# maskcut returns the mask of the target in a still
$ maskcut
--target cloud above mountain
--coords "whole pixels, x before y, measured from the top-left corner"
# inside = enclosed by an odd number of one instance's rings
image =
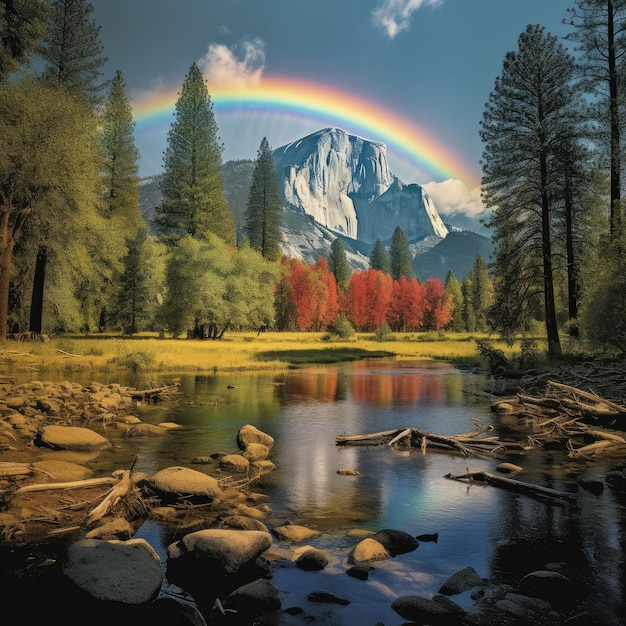
[[[259,38],[246,38],[231,48],[224,44],[210,44],[204,56],[199,59],[198,65],[209,85],[213,86],[242,88],[259,82],[264,72],[266,51],[266,46],[263,40]]]
[[[453,215],[464,214],[469,218],[474,219],[478,217],[483,213],[485,208],[481,198],[480,188],[476,188],[472,190],[467,189],[463,182],[457,179],[449,179],[442,182],[431,182],[421,185],[433,200],[438,211],[444,217]]]

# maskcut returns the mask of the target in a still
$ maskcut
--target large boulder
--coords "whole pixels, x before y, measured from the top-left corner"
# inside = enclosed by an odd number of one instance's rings
[[[96,599],[116,602],[131,605],[146,603],[155,598],[161,587],[163,576],[160,558],[153,548],[143,539],[132,539],[128,541],[85,539],[70,545],[62,571],[73,583]]]
[[[89,428],[68,426],[49,425],[43,427],[39,434],[38,443],[43,446],[55,449],[74,450],[84,451],[99,450],[111,447],[111,442],[99,434]]]
[[[414,595],[398,597],[392,604],[392,609],[402,617],[418,624],[434,626],[452,626],[456,624],[460,624],[465,612],[460,606],[446,597],[438,595],[430,599]]]
[[[236,440],[240,449],[245,450],[249,444],[256,443],[264,445],[268,450],[272,448],[274,444],[274,439],[269,435],[261,431],[252,425],[247,424],[247,425],[242,426],[238,432]]]
[[[221,495],[222,491],[216,479],[201,472],[180,466],[173,466],[161,470],[146,479],[146,483],[154,490],[162,494],[172,497],[177,497],[181,496],[185,497],[194,496],[207,498],[211,501]]]
[[[375,533],[371,538],[382,544],[387,551],[392,557],[401,554],[407,553],[415,550],[419,545],[418,540],[413,536],[403,531],[388,529],[383,529]]]

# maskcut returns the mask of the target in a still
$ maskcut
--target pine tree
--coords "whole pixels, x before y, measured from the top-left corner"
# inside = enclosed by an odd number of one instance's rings
[[[166,150],[164,156],[164,173],[159,185],[164,198],[162,204],[156,208],[155,223],[158,233],[166,240],[173,241],[185,234],[206,239],[210,233],[214,233],[230,245],[236,245],[236,235],[234,225],[223,194],[223,180],[221,172],[221,158],[222,148],[218,136],[218,131],[213,112],[213,105],[200,69],[193,63],[184,81],[181,92],[175,106],[175,119],[168,134]]]
[[[100,28],[92,18],[93,6],[84,0],[52,0],[51,5],[51,17],[47,25],[46,35],[38,53],[46,63],[41,78],[45,83],[54,86],[62,85],[73,95],[84,97],[94,104],[102,102],[102,93],[108,83],[102,79],[103,68],[107,60],[103,55],[103,47],[100,40]]]
[[[466,330],[463,318],[464,299],[461,284],[454,274],[454,272],[450,269],[446,275],[445,284],[445,288],[452,307],[452,313],[451,330],[454,332],[461,332]]]
[[[530,24],[518,39],[518,50],[506,55],[501,75],[497,78],[483,115],[480,134],[484,145],[482,191],[487,207],[495,208],[491,222],[496,253],[495,307],[492,311],[496,328],[507,335],[523,330],[518,325],[510,326],[515,316],[531,309],[522,300],[539,290],[543,299],[543,314],[550,357],[559,357],[561,352],[555,297],[553,222],[555,218],[554,196],[562,173],[556,156],[561,146],[576,128],[579,120],[579,101],[574,90],[575,66],[573,57],[541,26]]]
[[[328,267],[335,277],[337,284],[345,294],[349,285],[351,270],[348,263],[344,246],[342,242],[339,238],[335,238],[332,242],[328,259]]]
[[[485,332],[488,330],[487,313],[493,302],[493,285],[489,273],[489,269],[482,255],[477,254],[468,276],[471,285],[471,289],[469,295],[472,302],[472,306],[475,322],[475,330],[479,332]]]
[[[138,166],[139,152],[135,145],[133,136],[135,124],[122,73],[118,69],[111,83],[107,101],[101,120],[100,140],[104,150],[103,179],[103,187],[104,215],[109,218],[115,218],[121,222],[122,230],[132,237],[134,231],[144,226],[139,208],[138,177]]]
[[[390,249],[390,261],[391,275],[394,280],[398,280],[402,276],[409,279],[414,277],[412,266],[412,258],[411,253],[406,235],[403,229],[398,225],[393,232]]]
[[[567,9],[570,16],[568,24],[576,29],[566,37],[579,44],[580,58],[584,79],[580,85],[593,96],[595,117],[600,124],[601,134],[596,139],[608,138],[608,155],[610,175],[610,216],[609,225],[611,242],[619,245],[622,232],[622,188],[621,177],[623,154],[623,124],[626,87],[626,2],[622,0],[575,0],[576,7]]]
[[[369,260],[369,264],[372,269],[381,271],[386,274],[391,274],[391,268],[388,252],[378,237],[373,247]]]
[[[283,214],[282,200],[279,181],[277,176],[271,148],[266,138],[264,137],[258,150],[247,203],[245,231],[252,248],[259,251],[263,257],[269,260],[277,260],[280,256],[281,225]]]
[[[19,2],[3,0],[0,3],[0,81],[7,79],[23,65],[27,66],[30,62],[30,57],[36,50],[45,33],[45,24],[50,8],[45,0],[23,0]]]

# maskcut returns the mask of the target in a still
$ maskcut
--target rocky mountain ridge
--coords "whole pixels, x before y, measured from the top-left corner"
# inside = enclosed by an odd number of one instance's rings
[[[489,238],[445,224],[431,199],[420,185],[403,183],[388,168],[385,144],[363,139],[336,129],[324,129],[299,140],[275,149],[273,153],[284,199],[283,240],[281,247],[284,254],[312,263],[329,253],[332,240],[340,237],[345,249],[348,262],[354,270],[367,269],[373,245],[378,237],[387,248],[397,225],[405,231],[414,258],[413,269],[420,281],[433,276],[444,280],[450,268],[460,280],[465,277],[479,252],[488,262],[493,246]],[[224,194],[238,232],[243,232],[247,201],[254,165],[253,160],[237,160],[223,163]],[[140,180],[140,207],[146,223],[151,224],[155,208],[161,201],[158,176]]]

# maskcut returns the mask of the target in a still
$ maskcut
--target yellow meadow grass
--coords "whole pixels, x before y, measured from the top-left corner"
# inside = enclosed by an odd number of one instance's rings
[[[168,339],[146,334],[130,338],[107,336],[63,336],[44,343],[29,341],[21,342],[10,340],[0,342],[0,375],[31,371],[39,374],[104,373],[120,370],[145,373],[184,372],[190,373],[265,370],[284,370],[296,364],[321,363],[384,355],[410,359],[444,360],[472,365],[482,364],[477,351],[475,339],[486,339],[487,335],[463,333],[393,333],[389,340],[380,341],[371,333],[358,333],[346,341],[330,341],[325,333],[297,332],[267,332],[266,333],[228,333],[220,340]],[[510,356],[516,349],[496,340],[493,346]]]

